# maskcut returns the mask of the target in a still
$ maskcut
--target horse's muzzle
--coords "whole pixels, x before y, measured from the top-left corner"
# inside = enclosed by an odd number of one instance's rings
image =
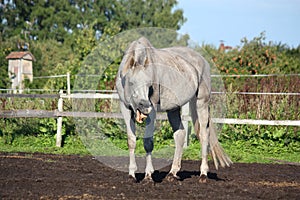
[[[137,109],[136,116],[136,120],[138,123],[142,123],[144,120],[145,119],[147,118],[147,115],[146,115],[138,110]]]
[[[152,107],[147,107],[149,108],[144,108],[142,111],[139,109],[136,110],[136,120],[138,123],[142,123],[144,120],[145,119],[147,118],[148,114],[150,114],[151,110],[152,112]]]

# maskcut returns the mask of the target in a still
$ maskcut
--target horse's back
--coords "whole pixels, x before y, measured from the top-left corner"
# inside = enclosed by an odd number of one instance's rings
[[[201,77],[204,72],[204,71],[208,70],[205,68],[209,68],[209,66],[204,58],[199,53],[192,49],[187,47],[171,47],[170,48],[160,49],[167,52],[174,57],[175,57],[175,60],[181,62],[183,70],[183,71],[187,71],[187,69],[189,73],[196,73],[199,78]]]

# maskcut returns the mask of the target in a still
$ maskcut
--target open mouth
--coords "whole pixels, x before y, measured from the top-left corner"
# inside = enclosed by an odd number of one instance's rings
[[[139,123],[143,123],[144,119],[148,118],[146,117],[148,116],[144,114],[137,109],[136,115],[137,113],[136,117],[136,121]]]

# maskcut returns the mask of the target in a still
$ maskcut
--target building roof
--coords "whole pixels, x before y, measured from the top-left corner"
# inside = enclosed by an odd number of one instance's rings
[[[19,59],[23,58],[27,60],[31,60],[35,61],[35,60],[34,56],[29,52],[27,51],[23,52],[25,51],[22,51],[18,52],[11,52],[7,57],[6,55],[6,59]]]

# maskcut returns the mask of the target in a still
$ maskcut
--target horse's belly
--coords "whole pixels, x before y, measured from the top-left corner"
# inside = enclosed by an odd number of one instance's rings
[[[160,108],[162,111],[171,110],[175,108],[183,106],[186,103],[195,95],[197,89],[194,87],[188,88],[187,84],[185,87],[178,87],[178,85],[175,89],[169,88],[161,88],[160,93],[160,99],[159,104]]]

